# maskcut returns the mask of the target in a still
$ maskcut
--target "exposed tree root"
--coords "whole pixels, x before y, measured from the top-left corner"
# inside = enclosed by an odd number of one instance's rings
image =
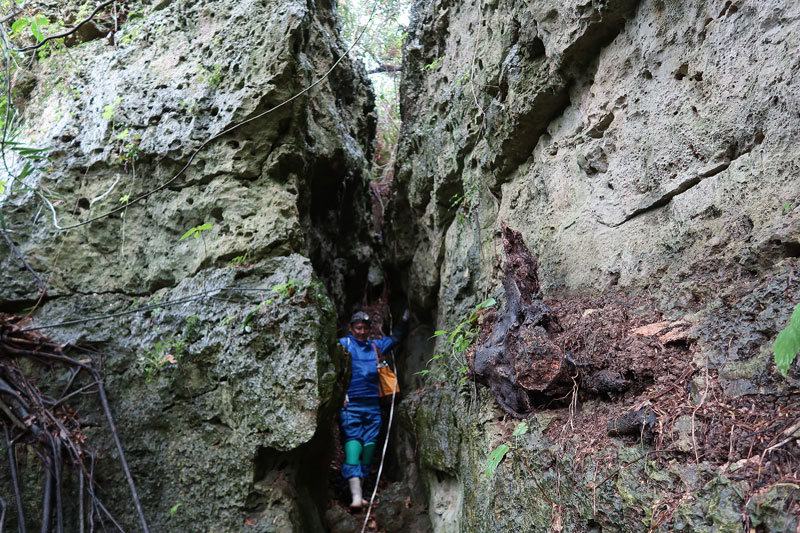
[[[77,495],[72,496],[77,503],[77,525],[79,533],[85,533],[87,525],[89,533],[95,531],[95,517],[102,523],[107,519],[121,532],[121,527],[97,496],[94,475],[94,457],[84,446],[86,436],[82,433],[79,421],[65,402],[76,395],[94,388],[119,455],[120,463],[128,483],[132,501],[136,509],[144,532],[148,532],[147,524],[113,419],[100,372],[88,364],[90,360],[77,360],[68,356],[65,350],[78,348],[49,342],[34,332],[22,332],[15,317],[0,314],[0,423],[3,427],[9,468],[15,501],[18,529],[21,533],[26,531],[26,521],[15,450],[18,444],[23,443],[32,448],[42,462],[45,474],[41,506],[41,531],[59,531],[72,530],[65,516],[64,466],[68,468],[78,483]],[[20,364],[20,359],[25,359],[43,366],[67,369],[70,373],[67,385],[58,398],[48,397],[33,383]],[[83,372],[93,380],[89,385],[75,388],[76,379]],[[5,502],[0,502],[0,532],[5,518]]]

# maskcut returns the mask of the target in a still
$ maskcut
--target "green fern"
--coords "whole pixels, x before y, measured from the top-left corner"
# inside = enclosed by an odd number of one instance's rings
[[[773,345],[774,358],[776,366],[779,372],[786,378],[788,370],[800,350],[800,304],[796,304],[791,317],[790,324],[779,333]]]
[[[426,362],[426,367],[430,365],[431,363],[444,357],[449,356],[461,365],[456,372],[466,375],[469,370],[463,355],[476,340],[480,331],[477,321],[483,309],[495,306],[497,302],[494,298],[490,298],[477,305],[471,313],[460,320],[454,330],[436,330],[430,339],[442,336],[447,336],[444,347],[444,352],[438,353]],[[431,372],[427,369],[414,373],[423,376]],[[465,380],[463,376],[459,383]]]

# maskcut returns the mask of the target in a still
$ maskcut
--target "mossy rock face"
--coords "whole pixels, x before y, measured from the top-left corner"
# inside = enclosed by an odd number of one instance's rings
[[[618,441],[615,448],[606,448],[586,456],[586,443],[576,436],[558,444],[544,432],[560,412],[534,414],[527,421],[529,431],[517,437],[511,436],[516,423],[505,421],[487,390],[481,390],[478,400],[484,406],[476,410],[475,401],[442,388],[430,391],[403,406],[413,414],[420,446],[429,444],[433,449],[428,452],[435,459],[457,455],[457,463],[420,459],[421,475],[430,493],[429,515],[436,531],[546,531],[557,526],[568,532],[599,531],[635,531],[653,528],[657,531],[741,531],[742,512],[746,504],[747,483],[731,481],[720,469],[706,463],[658,462],[655,455],[646,456],[648,449]],[[758,498],[747,503],[748,519],[768,531],[785,531],[797,526],[797,517],[790,514],[791,494],[797,495],[797,488],[782,485],[759,494]],[[456,427],[448,432],[435,432],[439,422],[428,415],[443,401],[461,415],[455,419]],[[485,466],[491,451],[503,442],[511,448],[492,475],[487,474]]]
[[[370,262],[365,220],[369,198],[364,191],[374,118],[371,90],[362,71],[345,61],[319,89],[202,145],[208,139],[283,102],[321,77],[344,51],[336,38],[330,6],[311,11],[303,2],[232,2],[218,0],[189,4],[179,2],[146,9],[119,30],[123,37],[116,47],[98,39],[69,49],[69,53],[45,58],[34,65],[37,84],[27,99],[19,142],[49,148],[40,171],[28,177],[28,185],[45,187],[54,200],[58,224],[65,226],[97,216],[157,188],[163,189],[118,213],[71,232],[56,231],[48,208],[32,193],[15,195],[4,204],[5,219],[21,251],[38,272],[55,271],[48,287],[49,295],[114,292],[145,296],[211,266],[222,266],[238,256],[250,264],[294,252],[313,257],[329,271],[336,298],[342,298],[343,274],[360,262]],[[9,259],[3,266],[11,275],[0,299],[10,305],[36,300],[36,289],[18,261]],[[180,238],[188,229],[209,223],[200,240]],[[351,234],[346,247],[331,237],[336,230]],[[10,155],[9,166],[19,169],[26,161]]]
[[[107,217],[69,231],[56,230],[50,210],[34,193],[19,193],[4,202],[3,211],[12,239],[33,268],[48,280],[47,297],[37,306],[32,325],[45,325],[48,338],[87,347],[102,355],[89,356],[104,372],[111,407],[151,531],[322,531],[331,424],[343,393],[344,354],[336,341],[337,311],[346,307],[348,279],[375,263],[368,233],[368,163],[375,124],[372,91],[362,67],[344,60],[319,87],[268,114],[254,119],[320,79],[346,50],[339,39],[330,3],[210,0],[202,2],[142,2],[125,6],[138,12],[121,25],[113,43],[87,34],[62,54],[39,59],[26,85],[20,142],[49,148],[47,159],[26,183],[43,189],[53,204],[58,224],[65,226],[97,216],[151,191],[146,199]],[[106,505],[127,531],[140,526],[97,402],[88,397],[73,401],[86,425],[87,447],[97,451],[96,475]],[[38,301],[39,294],[31,276],[14,256],[3,256],[0,266],[7,273],[0,296],[3,311],[17,311]],[[36,520],[41,472],[28,452],[24,474],[30,526]],[[77,319],[123,313],[118,316],[63,326]],[[68,376],[49,376],[53,388],[66,385]],[[25,162],[12,157],[8,164],[18,171]],[[8,473],[0,469],[0,483],[7,487]],[[209,227],[181,240],[189,229]]]

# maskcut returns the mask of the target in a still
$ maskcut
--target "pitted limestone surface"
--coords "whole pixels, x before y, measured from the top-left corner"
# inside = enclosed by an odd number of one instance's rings
[[[607,324],[594,325],[602,333],[626,323],[626,299],[646,297],[667,315],[657,320],[691,322],[691,341],[657,347],[660,337],[618,337],[626,341],[610,348],[607,361],[616,361],[586,381],[587,393],[611,400],[641,393],[675,360],[710,373],[727,403],[774,398],[791,403],[799,379],[796,365],[785,380],[772,369],[770,345],[797,302],[800,230],[797,134],[800,123],[790,103],[800,99],[795,83],[800,7],[788,0],[718,2],[712,0],[613,2],[445,0],[419,3],[409,33],[402,96],[405,129],[399,145],[396,196],[391,215],[397,264],[408,267],[411,291],[419,308],[431,309],[435,330],[451,329],[487,296],[503,293],[502,221],[519,231],[538,262],[542,294],[555,309],[559,297],[592,297],[622,292],[625,296]],[[609,530],[641,528],[642,519],[665,530],[736,530],[748,497],[740,498],[730,480],[710,481],[720,470],[701,463],[693,482],[708,483],[693,502],[675,503],[673,516],[650,515],[651,504],[637,486],[642,472],[630,466],[616,482],[617,495],[585,494],[585,500],[597,503],[579,527],[582,501],[552,498],[552,494],[568,495],[589,482],[553,453],[555,463],[529,464],[535,475],[560,473],[540,512],[519,514],[530,500],[545,501],[516,455],[498,483],[488,482],[478,466],[498,443],[473,412],[461,431],[435,432],[449,417],[421,401],[417,424],[421,449],[429,442],[443,458],[457,450],[463,459],[457,468],[423,467],[432,502],[450,502],[431,514],[440,531],[478,531],[504,528]],[[747,503],[749,518],[771,532],[795,527],[789,491],[774,493],[751,488],[759,498],[768,496],[777,512],[762,513]],[[690,418],[678,417],[662,420],[685,451],[692,447]],[[466,391],[450,383],[436,388],[430,403],[436,404]],[[697,375],[685,389],[696,408],[704,389]],[[533,456],[545,458],[552,444],[545,439],[530,442]],[[566,500],[577,505],[568,515],[557,512]],[[643,361],[636,371],[625,373],[631,358]],[[609,415],[600,404],[591,406],[598,419]],[[595,452],[602,458],[616,451],[603,447]],[[418,357],[423,365],[436,351]]]
[[[366,178],[375,120],[371,90],[362,68],[346,60],[315,89],[266,116],[225,134],[205,147],[176,182],[122,212],[68,232],[55,231],[49,209],[32,193],[5,202],[3,210],[10,234],[33,268],[49,279],[48,293],[32,317],[36,326],[153,306],[148,312],[48,329],[49,338],[78,343],[101,353],[109,394],[151,531],[322,531],[325,503],[326,448],[335,405],[340,404],[344,357],[336,342],[336,310],[346,304],[345,280],[374,264],[366,232],[369,201]],[[49,160],[29,180],[52,199],[61,226],[101,214],[168,181],[207,139],[284,101],[320,78],[345,51],[335,26],[333,6],[327,2],[209,0],[201,2],[138,2],[139,17],[124,17],[115,38],[73,43],[68,53],[35,61],[25,97],[20,141],[50,148]],[[138,523],[120,473],[102,460],[111,448],[99,447],[96,474],[111,510],[126,530]],[[30,276],[15,258],[4,254],[1,268],[5,273],[0,305],[12,312],[34,304],[39,296]],[[187,230],[208,223],[211,227],[193,238],[179,239]],[[100,444],[108,436],[92,426],[86,432]],[[87,407],[82,413],[90,425],[97,414]]]

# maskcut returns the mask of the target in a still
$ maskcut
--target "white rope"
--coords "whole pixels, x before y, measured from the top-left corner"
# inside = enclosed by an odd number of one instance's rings
[[[392,425],[395,399],[396,393],[398,389],[399,379],[398,378],[392,394],[392,398],[385,440],[381,456],[381,459],[374,487],[363,526],[362,527],[361,533],[365,533],[367,525],[378,488],[378,484],[381,476]],[[397,371],[393,351],[392,354],[392,363],[393,371],[397,378]]]
[[[373,20],[380,1],[376,0],[369,18],[361,29],[356,38],[346,51],[337,59],[324,75],[299,92],[271,108],[232,125],[208,138],[196,149],[190,155],[188,160],[180,170],[165,182],[155,188],[143,193],[123,204],[104,213],[80,222],[64,226],[60,226],[54,205],[39,191],[39,195],[52,213],[53,225],[57,230],[64,231],[83,226],[107,217],[124,210],[131,205],[167,188],[182,175],[186,172],[196,157],[200,153],[213,141],[247,124],[263,117],[273,112],[307,93],[327,79],[337,66],[344,60],[360,41]],[[4,41],[6,40],[2,24],[0,26]],[[6,41],[6,49],[10,46]]]

